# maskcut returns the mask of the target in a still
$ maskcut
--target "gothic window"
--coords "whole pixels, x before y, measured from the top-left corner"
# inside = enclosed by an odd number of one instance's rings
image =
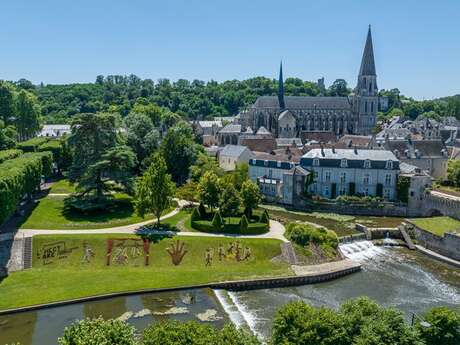
[[[374,110],[374,102],[371,102],[371,111],[373,114]]]
[[[369,93],[373,92],[372,91],[372,81],[370,81],[369,84]]]
[[[368,110],[368,105],[367,101],[365,101],[364,106],[365,110],[364,111],[366,114]]]

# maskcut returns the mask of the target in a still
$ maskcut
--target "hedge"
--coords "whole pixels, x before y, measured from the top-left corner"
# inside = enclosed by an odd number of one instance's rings
[[[202,220],[196,221],[191,221],[191,228],[204,232],[213,233],[235,233],[249,235],[253,235],[262,234],[268,232],[269,228],[269,224],[259,223],[249,223],[246,230],[242,231],[239,224],[225,224],[222,228],[216,229],[210,221]]]
[[[22,142],[21,142],[16,145],[18,149],[20,149],[25,152],[37,152],[39,147],[49,141],[50,139],[46,137],[36,137],[29,140]]]
[[[10,150],[6,150],[0,151],[0,164],[8,160],[13,159],[18,157],[24,153],[20,150],[16,149],[8,149]]]
[[[24,195],[33,193],[40,185],[42,175],[48,176],[51,172],[52,168],[52,156],[51,152],[42,152],[40,153],[27,153],[14,159],[11,159],[0,164],[0,225],[13,214],[18,204]]]

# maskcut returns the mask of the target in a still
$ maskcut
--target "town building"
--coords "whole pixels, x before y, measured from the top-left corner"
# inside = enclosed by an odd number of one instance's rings
[[[42,129],[38,135],[40,137],[49,137],[54,138],[69,134],[71,133],[71,127],[70,125],[60,124],[52,124],[48,125],[43,125]]]
[[[197,121],[193,122],[192,126],[193,126],[196,134],[201,137],[204,146],[210,146],[217,145],[218,141],[218,132],[223,128],[222,121],[218,120],[214,120],[212,121]]]
[[[348,195],[373,196],[382,197],[387,200],[395,200],[397,196],[396,192],[397,180],[399,172],[399,161],[391,151],[377,150],[339,149],[332,148],[330,149],[321,148],[311,150],[302,157],[299,165],[314,174],[314,182],[308,187],[311,194],[333,199],[340,195]]]
[[[218,156],[219,166],[225,171],[234,171],[237,165],[243,163],[248,163],[250,158],[252,158],[253,154],[247,147],[239,145],[226,145],[223,149],[218,152]]]
[[[371,31],[369,27],[356,88],[353,95],[348,97],[332,97],[320,96],[316,97],[298,96],[285,96],[282,64],[280,66],[277,96],[262,96],[257,99],[254,104],[240,113],[240,122],[243,127],[251,127],[255,132],[262,126],[278,137],[288,138],[301,137],[301,132],[324,131],[338,135],[349,134],[361,134],[366,135],[370,134],[376,123],[376,116],[379,104],[376,70],[375,66]]]

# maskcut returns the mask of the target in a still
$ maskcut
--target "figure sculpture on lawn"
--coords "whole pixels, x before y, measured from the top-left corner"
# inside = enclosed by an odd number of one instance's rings
[[[176,242],[171,245],[172,246],[166,249],[166,251],[170,254],[173,265],[178,266],[181,262],[183,258],[187,253],[188,251],[184,248],[185,244],[185,243],[178,240]]]

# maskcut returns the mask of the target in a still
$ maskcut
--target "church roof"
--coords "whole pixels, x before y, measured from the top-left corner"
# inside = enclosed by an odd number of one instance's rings
[[[323,97],[301,96],[284,96],[285,105],[286,109],[312,109],[316,108],[323,109],[335,109],[351,110],[351,103],[348,97]],[[253,106],[255,108],[278,108],[279,104],[278,97],[274,96],[260,96],[256,101]]]
[[[220,133],[240,133],[241,131],[242,126],[238,124],[228,124],[228,125],[221,129]]]
[[[376,75],[376,70],[375,66],[373,48],[371,30],[370,25],[369,28],[365,45],[359,74],[362,75]]]
[[[290,118],[294,119],[294,117],[290,111],[288,110],[283,110],[285,111],[281,112],[278,118],[278,122],[279,121],[285,118]]]
[[[262,126],[258,129],[256,134],[261,135],[272,134],[264,127]]]

